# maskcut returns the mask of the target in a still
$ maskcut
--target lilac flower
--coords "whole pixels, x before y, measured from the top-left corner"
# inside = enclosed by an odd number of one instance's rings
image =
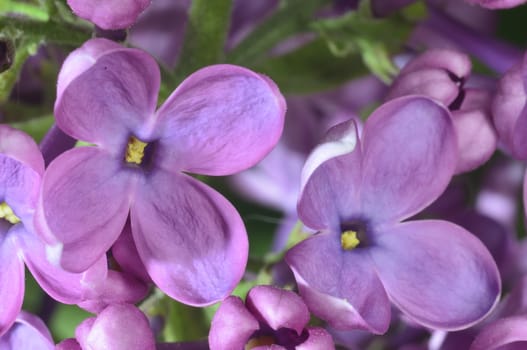
[[[134,243],[141,259],[153,281],[166,293],[177,300],[194,305],[209,304],[228,296],[243,275],[248,253],[248,242],[243,223],[234,207],[220,194],[181,171],[211,175],[228,175],[252,166],[269,152],[281,135],[285,107],[283,98],[272,81],[244,68],[228,65],[218,65],[205,68],[188,77],[159,109],[155,111],[160,79],[159,69],[154,60],[143,51],[125,48],[104,39],[92,39],[72,53],[65,62],[59,75],[55,113],[57,125],[68,135],[97,145],[93,147],[79,147],[63,153],[50,164],[45,174],[37,210],[37,224],[43,237],[62,250],[60,263],[67,271],[82,271],[89,267],[109,249],[118,238],[129,216]]]
[[[457,137],[458,147],[458,162],[456,168],[456,173],[464,172],[475,169],[487,161],[496,150],[497,136],[491,121],[490,110],[490,91],[480,86],[471,86],[469,81],[471,66],[469,57],[461,52],[443,49],[431,49],[416,57],[406,64],[394,82],[386,98],[387,100],[402,96],[415,94],[424,95],[435,99],[450,109]]]
[[[306,306],[300,297],[293,292],[270,286],[256,286],[249,291],[245,305],[239,297],[231,296],[224,300],[213,318],[209,335],[209,343],[211,350],[252,349],[267,349],[270,344],[273,349],[303,349],[307,350],[330,349],[334,348],[333,342],[330,335],[323,328],[306,327],[310,316]]]
[[[109,30],[112,29],[123,29],[129,27],[135,22],[137,18],[146,8],[150,4],[151,0],[67,0],[68,4],[76,15],[84,19],[91,21],[101,28]]]
[[[303,172],[304,184],[298,206],[300,219],[308,226],[321,232],[295,246],[286,254],[286,260],[294,272],[301,294],[312,312],[338,329],[362,329],[377,333],[386,332],[390,321],[390,300],[411,320],[430,328],[452,330],[467,327],[477,322],[490,312],[500,293],[500,277],[495,263],[483,244],[463,228],[442,220],[423,220],[400,223],[423,209],[442,193],[450,180],[457,162],[455,136],[449,112],[430,99],[414,96],[395,99],[378,108],[366,122],[361,139],[357,140],[354,122],[340,124],[329,131],[325,142],[316,148],[308,159]]]
[[[129,304],[115,304],[109,306],[100,312],[96,317],[92,317],[85,320],[77,327],[75,334],[75,339],[67,339],[57,345],[57,350],[77,350],[100,349],[156,350],[154,336],[149,326],[148,320],[142,312],[134,306]]]
[[[86,273],[71,273],[63,270],[48,261],[45,246],[33,232],[33,215],[44,170],[44,162],[38,147],[30,137],[20,131],[4,125],[0,125],[0,268],[2,272],[0,276],[0,335],[4,333],[12,324],[21,308],[24,295],[24,263],[43,289],[53,298],[67,304],[78,304],[89,310],[96,311],[112,302],[127,301],[134,302],[144,297],[147,291],[145,284],[139,283],[136,279],[108,269],[105,255],[101,256]]]
[[[21,311],[16,318],[15,322],[11,327],[4,335],[0,337],[0,349],[5,350],[21,350],[19,349],[31,350],[35,349],[42,350],[52,350],[56,348],[50,333],[43,321],[37,317],[24,311]]]

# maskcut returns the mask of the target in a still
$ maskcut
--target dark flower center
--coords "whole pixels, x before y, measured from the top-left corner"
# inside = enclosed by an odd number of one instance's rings
[[[371,243],[369,238],[367,232],[368,227],[366,223],[361,220],[352,220],[341,223],[340,228],[340,241],[341,245],[344,250],[352,250],[356,248],[363,248],[367,246]]]

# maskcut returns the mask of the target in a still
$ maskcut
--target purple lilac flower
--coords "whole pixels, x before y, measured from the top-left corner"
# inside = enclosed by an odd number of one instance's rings
[[[224,300],[213,318],[209,335],[210,350],[257,349],[282,349],[286,350],[302,349],[307,350],[330,349],[334,348],[333,341],[330,335],[324,329],[315,327],[306,327],[310,317],[308,309],[300,297],[293,292],[270,286],[256,286],[249,291],[245,305],[239,297],[231,296]]]
[[[101,256],[90,269],[83,273],[71,273],[63,270],[48,261],[44,243],[33,232],[33,215],[44,170],[44,162],[37,145],[28,135],[5,125],[0,125],[0,209],[0,267],[2,271],[0,275],[0,303],[2,311],[0,315],[0,335],[7,331],[14,321],[21,308],[24,295],[24,263],[43,289],[54,299],[67,304],[79,304],[88,310],[95,311],[113,302],[126,301],[134,302],[144,297],[147,291],[146,285],[132,277],[107,269],[106,256]]]
[[[154,336],[149,326],[147,318],[141,311],[131,304],[115,304],[109,306],[100,312],[96,317],[92,317],[85,320],[77,327],[75,334],[75,339],[67,339],[58,344],[56,350],[63,350],[114,349],[139,350],[154,350],[156,349]]]
[[[496,150],[497,136],[491,121],[490,110],[491,92],[483,87],[469,85],[471,66],[469,57],[461,52],[443,49],[430,49],[413,59],[405,65],[389,90],[386,100],[402,96],[415,94],[424,95],[435,99],[450,109],[457,137],[458,151],[458,162],[456,168],[456,173],[466,172],[474,169],[485,163]]]
[[[302,192],[298,205],[299,217],[307,226],[320,232],[298,244],[287,253],[286,260],[294,272],[301,294],[312,312],[338,329],[363,329],[376,333],[385,333],[390,323],[390,301],[414,322],[435,329],[453,330],[468,327],[487,315],[497,301],[500,291],[500,277],[495,263],[483,244],[463,228],[443,220],[422,220],[399,223],[419,212],[433,201],[443,192],[450,180],[457,162],[455,136],[449,111],[429,98],[413,96],[395,99],[381,106],[367,120],[359,141],[353,121],[337,125],[329,131],[324,142],[313,151],[304,168]]]
[[[0,337],[0,350],[51,350],[55,349],[55,345],[49,331],[43,321],[37,317],[24,311],[21,311],[16,318],[15,322],[7,332]]]
[[[151,0],[67,0],[68,4],[76,15],[84,19],[91,21],[101,28],[109,30],[129,28],[135,22],[137,18],[146,8],[150,4]]]
[[[272,81],[245,68],[229,65],[218,65],[205,68],[188,77],[156,112],[156,103],[160,80],[159,68],[153,59],[143,51],[124,48],[105,39],[92,39],[72,53],[66,60],[59,75],[55,113],[57,125],[70,136],[94,144],[94,147],[80,147],[67,151],[51,162],[44,177],[37,210],[37,224],[40,232],[47,242],[61,249],[60,262],[65,269],[76,272],[85,270],[106,253],[118,238],[129,217],[134,242],[141,259],[153,281],[166,293],[177,300],[194,305],[209,304],[228,296],[243,275],[248,255],[248,242],[243,222],[234,207],[218,192],[181,171],[209,175],[228,175],[252,166],[267,154],[279,139],[283,127],[285,107],[283,98]]]

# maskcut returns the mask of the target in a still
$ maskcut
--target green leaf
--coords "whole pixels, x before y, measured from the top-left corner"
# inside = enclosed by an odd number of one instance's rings
[[[309,26],[315,12],[324,5],[331,5],[332,2],[327,0],[282,0],[278,9],[274,14],[254,30],[236,47],[226,56],[229,63],[248,66],[257,64],[259,60],[265,59],[265,54],[279,43],[295,34],[307,32],[311,31]]]
[[[174,83],[177,84],[181,81],[188,75],[198,69],[205,66],[223,61],[223,49],[230,22],[230,13],[232,4],[232,0],[193,0],[190,10],[180,61],[176,69]]]
[[[415,24],[416,19],[421,18],[423,10],[421,6],[411,6],[404,11],[385,18],[375,18],[371,12],[369,1],[363,1],[357,11],[348,12],[341,17],[318,20],[311,25],[325,40],[332,53],[339,57],[360,55],[364,63],[370,70],[374,74],[388,84],[397,73],[397,69],[392,62],[391,55],[401,50]]]
[[[349,55],[342,57],[338,57],[332,54],[328,48],[324,40],[318,39],[285,55],[272,58],[258,65],[251,67],[252,69],[270,76],[278,85],[283,93],[288,94],[306,94],[334,88],[354,78],[367,74],[368,72],[359,54]]]
[[[10,125],[25,132],[31,136],[37,143],[41,140],[52,125],[54,121],[53,115],[48,115],[48,116],[37,118],[22,122],[18,123],[13,123]]]

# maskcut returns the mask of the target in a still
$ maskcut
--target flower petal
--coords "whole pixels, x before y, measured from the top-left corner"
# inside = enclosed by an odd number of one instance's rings
[[[230,296],[222,302],[212,321],[209,333],[209,345],[212,350],[220,350],[243,349],[253,333],[259,329],[259,324],[255,317],[248,311],[240,298],[234,296]]]
[[[309,327],[306,329],[308,333],[308,338],[304,343],[300,344],[295,347],[296,350],[313,350],[328,349],[326,350],[334,349],[335,347],[333,339],[329,333],[325,329],[317,327]]]
[[[281,328],[287,328],[294,329],[299,336],[309,321],[310,317],[308,309],[300,297],[293,292],[270,286],[255,286],[249,292],[247,296],[246,302],[248,310],[260,320],[264,322],[275,331]]]
[[[121,270],[136,277],[146,283],[150,283],[151,279],[140,257],[134,242],[131,230],[131,224],[128,220],[121,234],[112,247],[112,255],[118,264]]]
[[[234,207],[219,193],[191,177],[180,174],[173,174],[163,171],[157,171],[150,174],[146,185],[141,187],[132,206],[131,215],[132,232],[137,249],[152,279],[159,288],[173,298],[184,303],[197,306],[211,304],[228,296],[240,280],[244,272],[248,255],[248,239],[242,220]]]
[[[527,316],[523,315],[524,316],[516,316],[497,320],[486,326],[476,337],[471,345],[470,350],[486,350],[501,349],[516,350],[524,349],[527,345],[527,334],[525,330],[527,327]],[[505,346],[511,344],[511,348]]]
[[[129,27],[135,22],[137,18],[146,8],[150,4],[151,0],[93,0],[89,1],[81,0],[67,0],[68,4],[76,15],[82,18],[90,21],[102,28],[108,30],[124,29]]]
[[[72,272],[82,272],[95,263],[113,244],[121,232],[124,226],[128,215],[133,186],[131,173],[123,170],[119,162],[106,153],[94,147],[80,147],[66,152],[53,161],[48,168],[43,179],[42,189],[35,219],[38,232],[50,245],[58,242],[63,245],[61,260],[61,266]]]
[[[390,305],[385,291],[376,273],[368,252],[369,248],[357,248],[352,251],[344,251],[341,247],[339,237],[333,234],[320,233],[303,241],[289,250],[286,256],[286,261],[293,271],[302,297],[311,312],[326,321],[333,327],[340,329],[363,329],[377,334],[384,333],[388,328],[390,320]]]
[[[429,98],[413,96],[395,99],[381,106],[370,116],[365,125],[363,135],[363,180],[361,191],[363,210],[373,222],[394,222],[412,216],[428,205],[444,191],[452,176],[457,162],[457,150],[456,139],[449,111]]]
[[[0,153],[1,153],[29,167],[41,176],[44,172],[44,161],[38,146],[30,136],[23,132],[6,125],[0,125]]]
[[[116,349],[139,350],[155,350],[155,341],[146,316],[138,309],[134,306],[129,304],[115,304],[108,307],[101,312],[93,322],[90,322],[82,332],[76,332],[78,341],[83,349]]]
[[[10,350],[23,349],[54,350],[55,346],[50,333],[41,319],[24,311],[21,311],[16,321],[6,334],[0,337],[0,349]]]
[[[14,235],[7,232],[7,227],[0,227],[0,264],[2,271],[0,274],[0,329],[0,336],[7,332],[14,322],[21,309],[24,296],[24,266],[22,258],[18,254],[18,248],[14,240]]]
[[[73,58],[67,60],[59,75],[59,89],[55,106],[56,124],[66,133],[81,140],[109,147],[113,150],[121,152],[124,148],[129,136],[133,134],[144,140],[150,136],[148,123],[152,124],[160,81],[159,69],[154,59],[144,52],[136,49],[129,49],[107,43],[104,39],[93,39],[71,54]]]
[[[159,167],[172,170],[183,170],[195,173],[210,175],[227,175],[246,169],[255,164],[268,154],[278,141],[283,129],[285,110],[285,102],[276,85],[269,79],[244,68],[231,65],[215,65],[201,69],[190,76],[179,86],[158,111],[159,123],[157,127],[161,131]]]
[[[371,249],[371,255],[383,284],[393,303],[401,309],[406,315],[419,324],[435,329],[454,330],[466,328],[478,322],[490,312],[497,302],[501,288],[499,272],[489,252],[480,241],[463,228],[445,221],[424,220],[404,223],[390,227],[388,232],[379,232],[376,236],[376,246]]]
[[[315,148],[308,158],[302,172],[302,190],[298,204],[299,217],[305,225],[313,229],[321,230],[335,227],[341,218],[350,216],[359,210],[358,199],[361,180],[361,172],[362,152],[358,138],[357,126],[354,119],[331,128],[326,135],[323,142]]]

